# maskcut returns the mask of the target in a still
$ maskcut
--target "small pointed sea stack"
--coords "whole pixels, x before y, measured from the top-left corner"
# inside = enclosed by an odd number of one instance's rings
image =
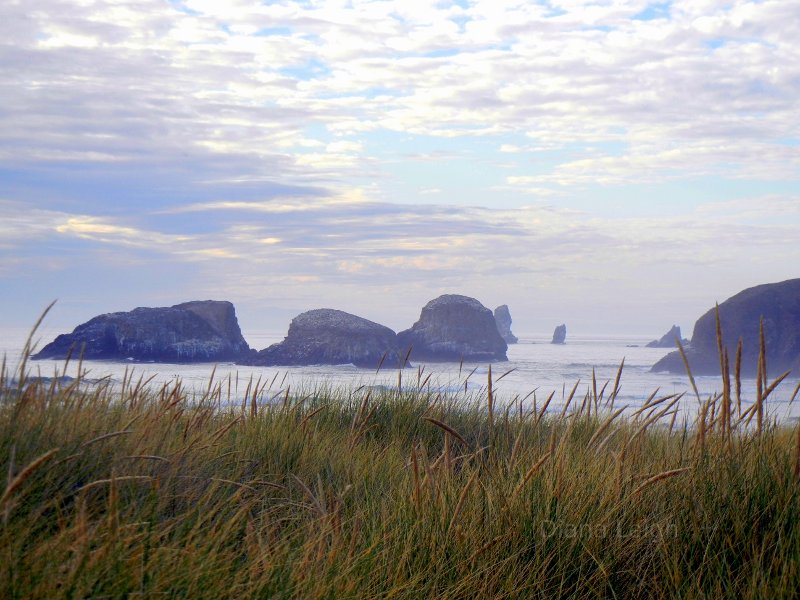
[[[551,344],[565,344],[566,336],[566,324],[561,324],[555,328],[552,339]]]
[[[512,333],[511,328],[512,320],[508,305],[501,305],[496,308],[494,312],[494,316],[498,331],[507,344],[515,344],[518,342],[518,338]]]
[[[681,330],[679,326],[673,325],[671,329],[658,340],[654,340],[647,344],[646,347],[651,348],[676,348],[676,340],[680,340],[683,345],[688,344],[688,340],[681,338]]]

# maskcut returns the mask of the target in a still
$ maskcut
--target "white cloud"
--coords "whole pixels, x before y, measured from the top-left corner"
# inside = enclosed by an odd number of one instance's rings
[[[153,0],[130,2],[40,0],[0,9],[13,50],[3,68],[4,126],[0,131],[7,152],[33,160],[128,160],[139,152],[174,153],[187,146],[223,155],[263,157],[261,165],[239,166],[267,173],[280,163],[283,177],[336,180],[355,174],[370,152],[355,136],[381,130],[459,138],[522,132],[550,147],[621,139],[636,147],[628,156],[610,153],[595,160],[615,171],[606,181],[623,181],[624,164],[645,163],[653,181],[683,176],[686,163],[709,172],[730,167],[753,178],[788,177],[797,166],[796,148],[780,141],[798,137],[799,38],[790,1],[718,3],[675,1],[661,17],[650,21],[631,19],[648,7],[648,2],[556,2],[550,6],[518,2],[474,1],[466,9],[452,3],[367,2],[263,3],[247,0],[224,3],[195,0],[169,5]],[[86,140],[69,134],[77,127],[117,137],[117,144],[88,149]],[[569,171],[582,166],[564,158],[544,178],[570,185]],[[676,166],[666,147],[684,146],[687,159]],[[522,147],[511,142],[498,144],[501,152],[522,152]],[[325,146],[327,152],[297,153],[291,149]]]

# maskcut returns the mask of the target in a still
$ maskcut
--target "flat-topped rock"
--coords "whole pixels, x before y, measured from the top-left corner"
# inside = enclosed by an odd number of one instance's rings
[[[746,376],[754,376],[757,372],[757,365],[760,346],[759,337],[759,323],[763,317],[768,375],[776,376],[790,368],[796,374],[800,374],[800,278],[777,283],[761,285],[740,292],[719,305],[720,318],[724,342],[727,349],[732,371],[735,358],[738,340],[742,338],[742,373]],[[720,374],[719,357],[717,345],[715,308],[711,308],[696,322],[690,344],[685,352],[694,375]],[[675,373],[685,373],[685,367],[678,351],[669,354],[655,364],[651,371],[665,371]]]
[[[561,324],[556,327],[554,331],[551,343],[554,344],[565,344],[566,340],[566,324]]]
[[[398,343],[402,352],[412,347],[411,360],[433,362],[482,361],[506,361],[507,344],[499,333],[493,313],[476,299],[460,295],[449,294],[438,297],[424,306],[419,319],[410,329],[398,333]]]
[[[60,335],[35,355],[34,359],[64,359],[71,351],[76,358],[82,351],[84,359],[107,359],[186,363],[191,362],[235,361],[247,355],[251,351],[240,330],[234,307],[230,302],[209,300],[188,302],[169,307],[141,307],[128,312],[117,312],[100,315],[76,327],[72,333]]]
[[[302,313],[291,321],[287,335],[283,341],[258,352],[249,360],[247,364],[270,366],[290,366],[353,364],[360,367],[376,368],[386,354],[383,367],[397,367],[400,362],[396,333],[389,328],[349,313],[332,309],[317,309]]]
[[[681,337],[681,330],[679,326],[673,324],[672,328],[659,339],[649,342],[645,347],[652,348],[676,348],[676,340],[680,340],[685,347],[689,342],[685,339]]]
[[[518,342],[518,338],[512,333],[511,328],[512,320],[509,308],[507,305],[501,305],[496,308],[494,312],[494,316],[497,328],[501,336],[507,344],[515,344]]]

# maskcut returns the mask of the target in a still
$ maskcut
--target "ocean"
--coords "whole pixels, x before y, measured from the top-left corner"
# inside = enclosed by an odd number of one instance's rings
[[[565,345],[549,344],[549,335],[521,336],[520,343],[508,347],[508,362],[491,364],[494,397],[500,407],[523,400],[523,407],[533,407],[534,398],[539,406],[553,392],[549,411],[559,410],[577,382],[577,401],[596,384],[598,392],[606,385],[606,397],[611,392],[621,361],[625,361],[615,406],[635,410],[656,392],[657,397],[681,393],[679,421],[684,417],[691,421],[700,405],[687,376],[650,372],[650,367],[670,350],[644,347],[653,337],[633,336],[569,336]],[[228,363],[176,364],[123,361],[87,361],[83,364],[87,379],[109,378],[118,385],[133,372],[133,381],[151,379],[150,386],[159,386],[180,379],[184,387],[201,393],[207,389],[213,370],[215,381],[223,381],[226,392],[230,381],[231,404],[240,402],[248,383],[260,381],[264,389],[259,402],[278,402],[289,388],[292,394],[303,394],[328,386],[357,391],[372,387],[398,387],[415,389],[422,383],[435,392],[446,392],[469,400],[486,396],[490,364],[482,363],[445,363],[417,364],[412,358],[413,367],[404,369],[400,376],[397,369],[369,370],[350,365],[294,367],[246,367]],[[795,374],[780,384],[767,400],[767,413],[780,422],[794,422],[800,418],[800,399],[789,402],[800,380]],[[0,354],[6,355],[9,368],[14,369],[18,363],[27,333],[23,330],[5,331],[0,339]],[[29,373],[45,377],[63,374],[63,361],[42,360],[29,362]],[[722,390],[721,377],[695,377],[700,398],[704,400]],[[245,336],[252,346],[262,348],[283,338],[283,333],[261,332]],[[755,379],[742,380],[742,402],[743,410],[756,400]],[[66,375],[75,377],[77,365],[73,360]],[[53,338],[48,334],[39,336],[41,345]],[[769,373],[771,379],[779,373]]]

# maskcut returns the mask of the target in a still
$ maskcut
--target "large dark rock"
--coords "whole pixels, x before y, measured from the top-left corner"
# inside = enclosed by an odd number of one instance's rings
[[[397,367],[400,362],[396,334],[390,328],[342,311],[330,309],[318,309],[302,313],[291,321],[287,335],[283,341],[260,351],[250,359],[249,364],[269,366],[282,366],[324,364],[353,364],[360,367],[377,368],[385,353],[384,367]]]
[[[494,316],[497,328],[501,336],[507,344],[515,344],[518,342],[518,338],[512,333],[511,328],[512,320],[509,309],[507,305],[501,305],[496,308],[494,312]]]
[[[777,375],[791,368],[795,374],[800,374],[800,278],[778,283],[761,285],[742,291],[719,305],[720,319],[725,346],[728,351],[732,372],[735,358],[737,344],[740,338],[743,344],[742,363],[742,373],[748,377],[756,374],[760,346],[759,337],[759,323],[763,317],[768,373]],[[696,322],[689,347],[685,349],[693,374],[698,375],[720,374],[720,363],[717,345],[715,309],[712,308]],[[685,367],[678,351],[666,355],[652,367],[652,371],[685,372]]]
[[[233,361],[247,355],[251,350],[241,334],[233,305],[226,301],[193,301],[169,307],[151,308],[137,308],[129,312],[119,312],[100,315],[76,327],[72,333],[60,335],[32,358],[39,359],[63,359],[72,351],[76,357],[82,351],[84,359],[132,359],[142,361],[173,362],[196,362]]]
[[[673,325],[671,329],[658,340],[654,340],[647,344],[646,347],[651,348],[676,348],[676,340],[681,340],[681,342],[684,346],[688,344],[688,340],[681,337],[681,330],[679,326]]]
[[[411,358],[420,361],[434,362],[477,361],[506,361],[507,345],[499,333],[492,311],[473,298],[460,295],[443,295],[429,302],[422,310],[419,320],[409,329],[398,333],[399,348],[406,350],[412,347]]]
[[[555,328],[552,339],[551,344],[565,344],[566,338],[566,324],[561,324]]]

